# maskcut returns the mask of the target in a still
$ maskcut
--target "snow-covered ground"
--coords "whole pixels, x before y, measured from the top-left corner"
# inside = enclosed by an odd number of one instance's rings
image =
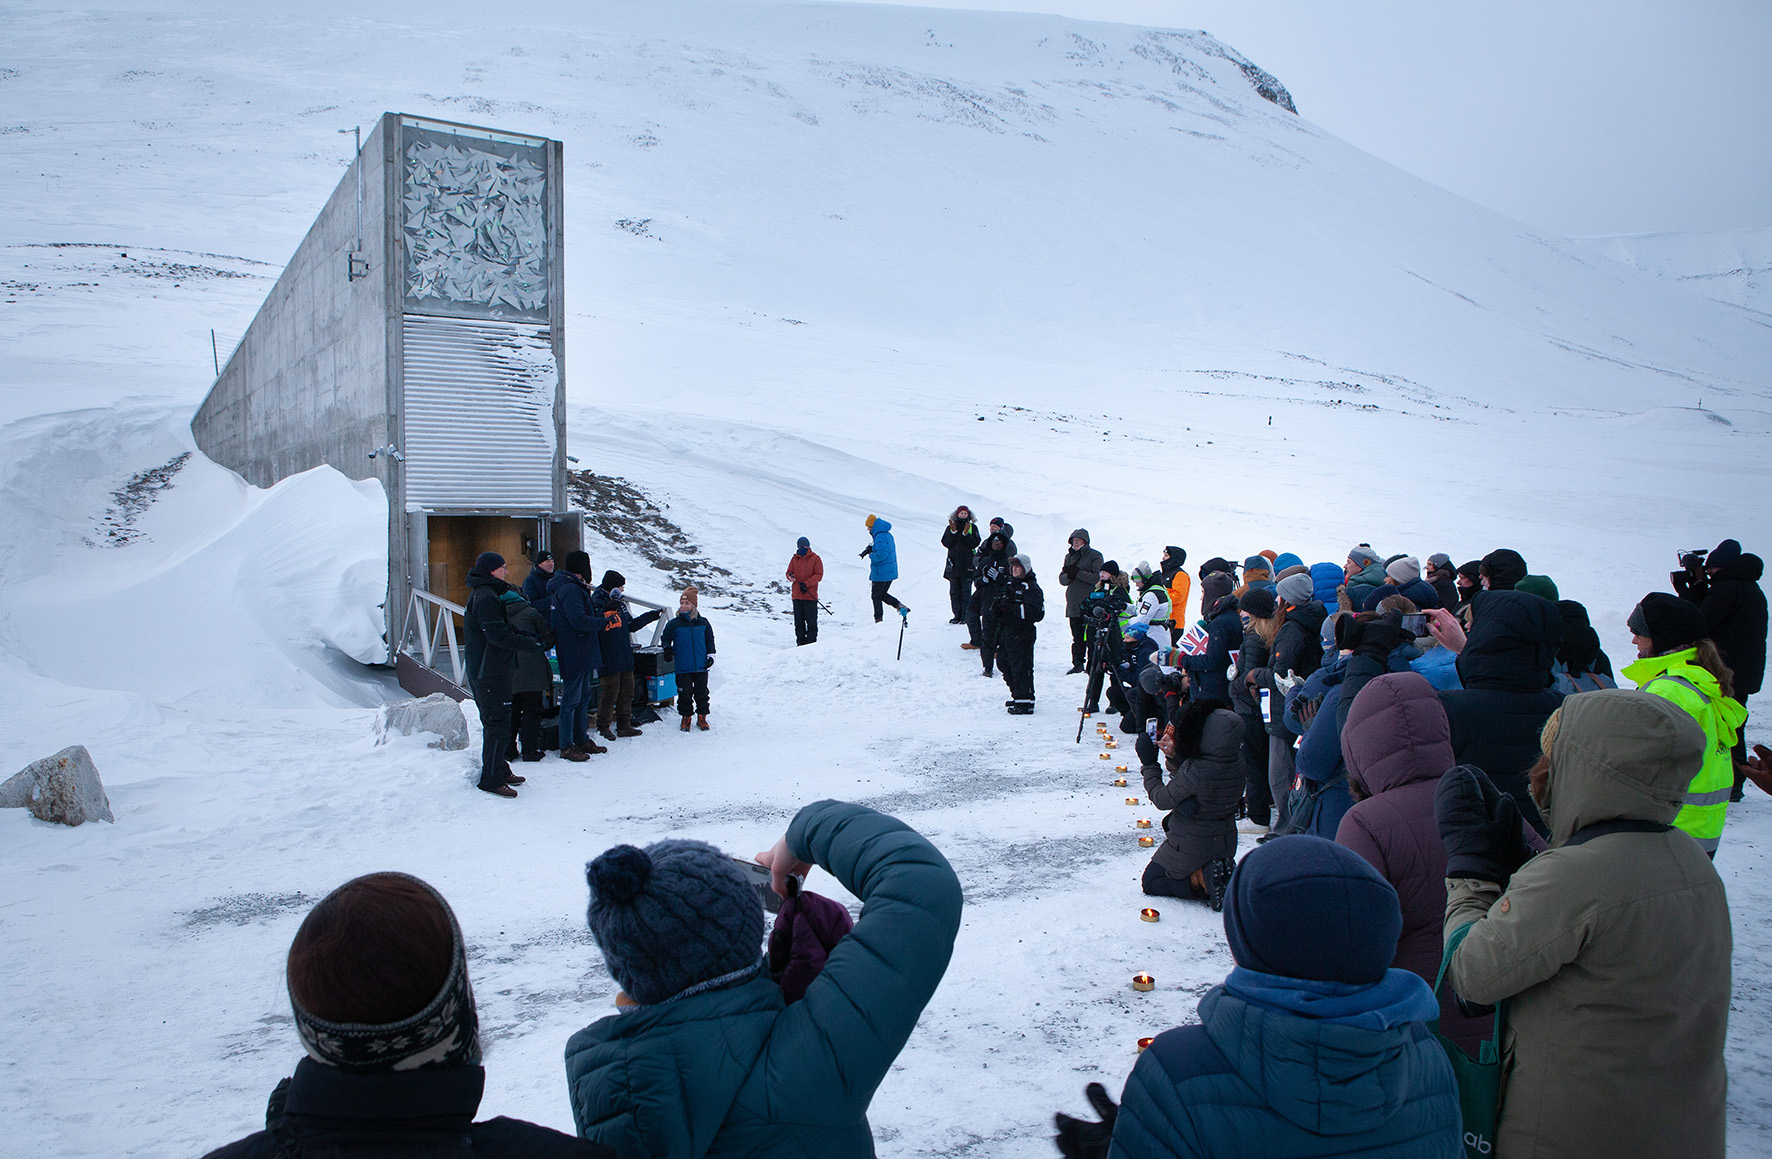
[[[1677,282],[1708,297],[1754,310],[1762,315],[1772,315],[1772,228],[1695,232],[1670,232],[1581,238],[1577,240],[1611,259]]]
[[[1062,621],[1043,630],[1037,716],[1012,719],[947,620],[939,525],[956,502],[1009,518],[1049,584],[1072,526],[1127,566],[1180,542],[1195,560],[1271,548],[1338,561],[1352,542],[1466,559],[1507,544],[1589,606],[1614,658],[1628,654],[1623,615],[1689,549],[1733,535],[1767,552],[1772,335],[1763,318],[1477,208],[1364,155],[1259,96],[1230,50],[1203,36],[1038,17],[844,5],[616,3],[518,26],[452,0],[407,18],[326,1],[292,17],[203,2],[78,10],[21,2],[0,15],[0,364],[0,775],[73,742],[92,749],[119,821],[68,831],[0,812],[0,1151],[32,1156],[190,1155],[255,1127],[267,1092],[298,1055],[281,983],[281,955],[309,903],[356,872],[397,867],[431,879],[455,904],[470,940],[490,1072],[485,1110],[569,1127],[560,1055],[567,1034],[609,1010],[613,990],[583,926],[583,862],[614,842],[693,834],[740,853],[765,848],[805,800],[858,798],[907,818],[947,851],[967,886],[967,919],[948,978],[873,1107],[882,1154],[1045,1156],[1051,1116],[1095,1077],[1117,1087],[1140,1036],[1181,1021],[1230,964],[1217,920],[1201,907],[1165,903],[1160,924],[1140,923],[1134,819],[1094,746],[1078,746]],[[515,803],[473,792],[471,756],[372,740],[373,706],[398,692],[371,668],[385,498],[324,468],[259,492],[194,454],[186,422],[225,353],[343,170],[347,127],[389,108],[559,136],[567,155],[569,444],[584,465],[644,490],[731,579],[706,606],[721,640],[710,734],[655,730],[588,764],[540,763]],[[1757,792],[1734,812],[1719,860],[1734,902],[1738,990],[1730,1037],[1732,1154],[1772,1154],[1771,802]],[[831,616],[816,647],[793,649],[786,605],[750,612],[802,533],[825,555]],[[894,521],[912,617],[901,662],[865,607],[864,514]],[[592,543],[594,566],[624,569],[637,595],[662,595],[664,580],[626,546]],[[1758,697],[1750,733],[1767,741],[1772,697]],[[1125,985],[1139,968],[1160,980],[1150,996]]]

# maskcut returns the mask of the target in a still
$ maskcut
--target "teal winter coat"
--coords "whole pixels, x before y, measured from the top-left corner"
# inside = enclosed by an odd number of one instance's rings
[[[605,1017],[571,1037],[566,1048],[567,1087],[579,1135],[613,1147],[621,1159],[729,1159],[845,1159],[874,1156],[867,1111],[872,1095],[905,1044],[946,969],[959,925],[962,890],[942,853],[902,822],[858,805],[826,800],[803,808],[787,830],[787,846],[794,856],[824,867],[864,903],[862,918],[837,946],[801,1001],[788,1007],[765,969],[746,982]]]

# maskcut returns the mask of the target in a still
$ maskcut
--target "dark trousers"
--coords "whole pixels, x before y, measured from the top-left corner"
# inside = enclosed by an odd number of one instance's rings
[[[816,642],[818,634],[818,605],[816,601],[795,599],[792,603],[796,641],[797,646]]]
[[[597,725],[599,729],[607,728],[613,722],[623,726],[630,726],[635,683],[634,672],[630,670],[619,673],[602,673],[600,677]]]
[[[984,637],[982,631],[982,623],[984,600],[984,595],[982,591],[975,589],[968,599],[965,614],[970,642],[982,651],[984,645]]]
[[[1069,617],[1069,622],[1072,640],[1071,649],[1072,663],[1073,667],[1081,667],[1086,661],[1088,645],[1091,633],[1091,625],[1086,616]]]
[[[1017,627],[1004,632],[996,650],[996,659],[1012,697],[1018,700],[1033,701],[1035,697],[1033,660],[1035,637],[1033,629],[1031,625],[1025,628]]]
[[[889,593],[889,588],[892,581],[872,581],[872,600],[875,620],[878,622],[883,619],[883,605],[889,605],[895,609],[903,607],[900,601]]]
[[[511,735],[506,749],[507,759],[516,758],[519,753],[537,760],[542,751],[541,737],[544,701],[544,694],[540,691],[513,692],[512,707]]]
[[[1746,725],[1748,720],[1744,717],[1738,732],[1738,739],[1732,754],[1735,770],[1731,800],[1739,800],[1743,794],[1746,777],[1742,769],[1747,759]]]
[[[990,674],[996,664],[1000,649],[997,637],[998,633],[996,616],[987,611],[982,615],[980,623],[979,652],[985,674]],[[985,598],[995,598],[989,595]]]
[[[494,787],[503,784],[510,768],[504,754],[510,742],[512,714],[512,695],[509,674],[502,680],[474,681],[472,689],[482,728],[482,766],[479,784],[483,787]]]
[[[1248,818],[1258,825],[1269,825],[1273,803],[1271,788],[1268,779],[1269,740],[1265,725],[1258,713],[1240,713],[1244,726],[1243,752],[1245,760],[1246,782],[1244,799]]]
[[[966,619],[971,587],[971,575],[969,569],[963,573],[956,567],[953,575],[949,578],[950,590],[950,602],[954,619]]]
[[[678,691],[676,701],[678,712],[685,720],[692,715],[692,703],[694,712],[704,715],[709,713],[709,694],[708,673],[704,671],[693,673],[676,673],[676,679]]]
[[[1153,859],[1148,864],[1143,874],[1141,884],[1143,893],[1150,896],[1173,897],[1198,900],[1202,897],[1193,888],[1189,877],[1175,877]]]

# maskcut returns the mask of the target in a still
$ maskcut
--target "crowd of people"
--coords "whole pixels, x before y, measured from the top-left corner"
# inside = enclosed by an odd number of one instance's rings
[[[1713,860],[1746,779],[1772,793],[1772,750],[1745,751],[1746,701],[1763,679],[1767,627],[1760,561],[1733,541],[1682,558],[1672,592],[1649,592],[1626,618],[1638,658],[1615,673],[1584,608],[1508,549],[1456,568],[1446,555],[1385,557],[1361,543],[1338,565],[1270,552],[1200,566],[1197,619],[1180,546],[1125,574],[1077,528],[1059,569],[1082,710],[1104,700],[1136,742],[1146,794],[1164,814],[1164,836],[1142,878],[1146,893],[1194,898],[1220,912],[1234,969],[1199,1000],[1199,1021],[1157,1035],[1135,1063],[1117,1103],[1099,1083],[1084,1090],[1095,1118],[1055,1117],[1064,1156],[1722,1156],[1725,1146],[1725,1036],[1732,989],[1730,912]],[[485,1079],[462,933],[446,901],[426,883],[394,872],[354,879],[321,901],[302,923],[287,960],[288,993],[306,1056],[272,1095],[264,1130],[212,1153],[224,1157],[299,1155],[871,1156],[867,1106],[942,978],[960,925],[961,885],[940,851],[902,822],[858,805],[827,800],[802,808],[774,848],[741,860],[692,839],[616,846],[587,864],[588,928],[619,991],[617,1009],[566,1042],[566,1081],[577,1137],[505,1118],[474,1122]],[[468,608],[471,675],[512,718],[482,761],[529,753],[530,687],[550,631],[579,727],[589,727],[578,672],[609,673],[635,628],[615,571],[594,588],[578,551],[522,592],[507,590],[498,556],[478,560]],[[1012,685],[1011,710],[1032,706],[1032,638],[1044,606],[1031,563],[1000,519],[981,537],[962,506],[944,534],[953,621]],[[705,700],[714,639],[689,590],[664,633],[675,655],[705,679],[681,687],[683,727]],[[876,609],[883,616],[896,570],[886,521],[870,518]],[[815,603],[823,566],[803,539],[787,570],[795,601]],[[863,901],[861,918],[800,886],[817,864]],[[619,700],[596,715],[603,737],[635,734]],[[1238,861],[1238,818],[1264,834]]]

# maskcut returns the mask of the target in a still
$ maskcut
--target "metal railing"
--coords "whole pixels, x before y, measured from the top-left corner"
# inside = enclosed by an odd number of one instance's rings
[[[455,618],[466,614],[463,606],[429,592],[415,589],[412,593],[399,637],[399,650],[410,654],[427,668],[437,670],[436,655],[439,645],[446,647],[455,684],[467,688],[463,648],[456,634]],[[628,603],[663,613],[669,610],[667,606],[630,595],[625,597]],[[666,618],[663,614],[653,625],[649,646],[658,644]]]

